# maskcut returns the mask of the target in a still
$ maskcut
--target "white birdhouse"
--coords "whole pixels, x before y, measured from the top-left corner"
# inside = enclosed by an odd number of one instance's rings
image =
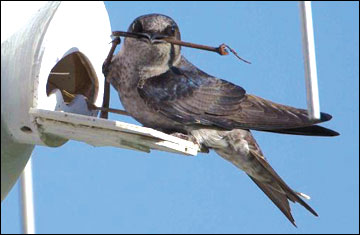
[[[61,146],[70,139],[83,141],[95,146],[114,146],[149,152],[151,148],[191,155],[196,155],[199,147],[190,142],[147,128],[116,121],[97,118],[98,111],[90,109],[89,103],[101,108],[104,88],[104,77],[102,73],[102,65],[111,46],[110,41],[111,29],[108,15],[103,2],[49,2],[42,5],[24,25],[13,33],[5,33],[14,30],[11,19],[6,20],[2,27],[2,37],[5,30],[1,46],[1,183],[1,199],[3,200],[21,173],[35,145],[43,145],[53,147]],[[18,18],[22,15],[17,7],[13,12],[5,7],[8,15],[15,14]],[[27,11],[26,6],[20,9]]]

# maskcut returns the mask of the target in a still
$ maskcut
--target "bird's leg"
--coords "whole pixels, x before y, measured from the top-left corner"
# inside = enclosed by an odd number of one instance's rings
[[[108,82],[106,78],[108,74],[109,70],[109,66],[110,66],[113,54],[117,46],[117,45],[121,43],[121,41],[119,37],[116,37],[112,42],[112,46],[107,57],[104,62],[102,67],[102,71],[105,77],[104,82],[104,92],[102,108],[106,108],[105,109],[109,108],[110,92],[110,83]],[[100,118],[108,119],[108,113],[109,112],[102,110],[100,114]]]
[[[204,153],[209,153],[209,149],[204,145],[199,143],[195,137],[191,135],[187,135],[182,133],[176,132],[175,133],[171,133],[170,135],[175,137],[189,141],[194,143],[195,144],[200,146],[200,151]]]

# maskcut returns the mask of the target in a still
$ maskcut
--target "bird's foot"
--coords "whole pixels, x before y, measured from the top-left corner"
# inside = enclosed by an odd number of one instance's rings
[[[199,143],[195,137],[191,135],[187,135],[182,133],[177,132],[169,134],[171,135],[178,138],[186,140],[192,142],[196,145],[200,146],[200,151],[205,153],[209,153],[209,149],[205,146]]]

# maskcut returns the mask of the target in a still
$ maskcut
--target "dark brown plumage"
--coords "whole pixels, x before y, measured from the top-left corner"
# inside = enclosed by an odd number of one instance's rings
[[[219,155],[247,173],[250,177],[295,226],[295,222],[290,210],[289,201],[298,202],[317,217],[316,212],[299,197],[300,194],[292,190],[277,174],[268,163],[252,135],[250,130],[257,130],[270,132],[300,135],[323,136],[335,136],[339,133],[315,124],[330,120],[332,116],[322,112],[320,120],[310,120],[305,110],[275,103],[256,96],[247,94],[243,88],[234,84],[207,74],[196,67],[181,56],[180,47],[160,40],[165,36],[180,39],[180,31],[175,22],[169,17],[158,14],[152,14],[139,17],[130,25],[129,31],[148,35],[142,39],[126,38],[123,47],[110,64],[107,78],[118,92],[120,99],[128,113],[145,126],[157,129],[168,133],[177,132],[188,135],[206,149],[214,149]]]

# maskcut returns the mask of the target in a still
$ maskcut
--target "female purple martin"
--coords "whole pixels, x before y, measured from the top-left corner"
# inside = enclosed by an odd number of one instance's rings
[[[167,16],[158,14],[150,14],[136,18],[127,30],[147,36],[142,38],[125,38],[124,44],[119,52],[112,60],[107,72],[107,79],[119,93],[120,100],[128,113],[145,126],[191,139],[206,149],[213,149],[221,156],[245,172],[273,202],[295,226],[288,200],[299,203],[317,217],[316,212],[298,196],[305,195],[294,191],[286,184],[268,163],[251,133],[250,129],[270,132],[301,135],[320,136],[335,136],[339,133],[314,124],[330,120],[332,115],[321,113],[321,120],[309,120],[307,111],[275,103],[253,95],[247,94],[243,88],[234,84],[212,76],[202,71],[189,62],[181,55],[180,46],[171,44],[161,40],[164,36],[173,37],[180,40],[180,31],[174,20]]]

